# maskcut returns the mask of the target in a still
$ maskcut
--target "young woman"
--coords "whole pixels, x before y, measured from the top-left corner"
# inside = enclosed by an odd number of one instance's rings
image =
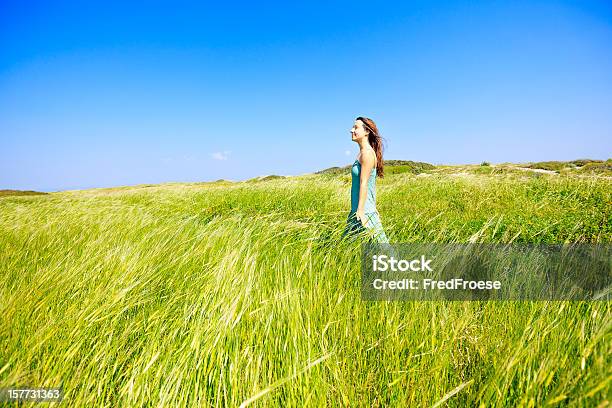
[[[351,210],[348,216],[344,236],[354,236],[368,230],[372,233],[374,242],[383,243],[389,242],[382,226],[380,216],[376,208],[376,177],[384,177],[382,139],[373,120],[365,117],[357,117],[351,130],[352,140],[359,145],[360,152],[352,167]]]

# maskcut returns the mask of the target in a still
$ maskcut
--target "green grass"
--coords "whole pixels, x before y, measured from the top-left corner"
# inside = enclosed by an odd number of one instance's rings
[[[360,300],[360,242],[339,241],[350,203],[350,188],[342,176],[317,175],[268,180],[264,183],[181,183],[66,192],[35,196],[7,196],[0,201],[0,385],[64,386],[68,406],[238,406],[244,403],[259,406],[432,406],[438,402],[452,406],[533,406],[556,405],[595,406],[609,400],[612,389],[612,314],[610,302],[368,302]],[[612,182],[606,178],[508,172],[481,174],[461,170],[459,176],[440,166],[440,172],[417,175],[405,172],[378,179],[378,210],[392,242],[612,242]]]

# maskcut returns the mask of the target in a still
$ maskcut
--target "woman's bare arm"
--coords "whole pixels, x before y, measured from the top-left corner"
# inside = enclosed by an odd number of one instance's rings
[[[359,201],[357,211],[357,217],[359,220],[364,213],[365,202],[367,198],[368,182],[370,176],[375,164],[375,159],[373,155],[373,152],[368,150],[366,155],[362,155],[361,162],[360,186],[359,193]],[[364,225],[367,220],[363,219]]]

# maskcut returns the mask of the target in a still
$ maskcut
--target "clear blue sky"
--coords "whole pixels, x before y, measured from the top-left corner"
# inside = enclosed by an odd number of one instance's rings
[[[351,163],[359,151],[348,135],[355,116],[366,115],[376,120],[387,143],[385,158],[444,163],[514,162],[612,157],[612,1],[412,1],[378,4],[371,2],[212,2],[205,4],[154,1],[136,5],[125,2],[1,2],[0,7],[0,188],[46,191],[176,181],[238,180],[265,174],[299,174]]]

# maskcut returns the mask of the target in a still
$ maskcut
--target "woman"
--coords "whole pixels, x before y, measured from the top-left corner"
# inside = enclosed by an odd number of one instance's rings
[[[376,176],[384,177],[382,139],[373,120],[365,117],[357,117],[351,130],[352,140],[359,145],[360,152],[352,167],[351,210],[347,219],[347,226],[343,235],[357,236],[363,232],[371,233],[374,242],[383,243],[389,242],[382,226],[379,214],[376,208]]]

